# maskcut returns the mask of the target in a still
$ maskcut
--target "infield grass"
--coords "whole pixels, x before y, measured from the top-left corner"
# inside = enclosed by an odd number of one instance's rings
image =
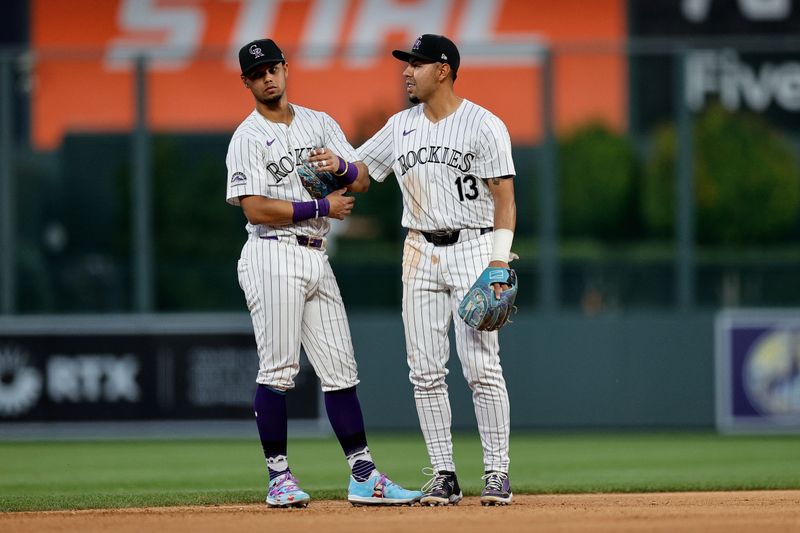
[[[254,503],[263,501],[266,483],[264,460],[257,440],[198,440],[144,441],[58,442],[0,442],[0,511],[74,509],[206,504]],[[761,489],[800,489],[800,436],[722,436],[712,433],[512,433],[511,477],[515,493],[553,493],[699,491]],[[345,498],[348,467],[334,438],[289,440],[289,456],[293,471],[313,499]],[[428,463],[423,440],[416,434],[372,434],[369,445],[379,467],[404,487],[417,489],[426,479],[419,470]],[[481,449],[477,435],[455,435],[454,446],[461,487],[467,495],[479,494],[482,483]]]

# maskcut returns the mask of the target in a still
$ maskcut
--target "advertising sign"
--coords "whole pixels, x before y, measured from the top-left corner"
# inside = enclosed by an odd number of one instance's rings
[[[0,327],[0,428],[3,421],[144,420],[171,419],[215,419],[252,418],[258,358],[248,315],[243,315],[240,331],[222,330],[212,316],[197,320],[195,327],[171,326],[169,317],[152,319],[153,324],[161,322],[159,327],[135,325],[125,326],[126,319],[117,317],[96,320],[91,328],[70,328],[71,317],[54,318],[60,325],[57,331],[46,327],[46,323],[33,317],[18,319],[39,329],[29,333],[30,327]],[[288,402],[290,419],[317,419],[319,415],[319,383],[306,358],[301,358],[302,363]]]
[[[800,310],[782,311],[747,310],[721,312],[716,319],[716,375],[717,387],[716,416],[718,428],[722,431],[800,431]]]
[[[270,36],[284,49],[290,69],[288,91],[293,102],[330,113],[354,141],[363,140],[380,128],[388,116],[408,106],[402,83],[403,65],[390,55],[392,48],[408,48],[421,33],[448,34],[461,48],[462,63],[457,82],[458,93],[490,109],[507,123],[513,143],[534,143],[540,136],[540,55],[542,46],[578,41],[623,42],[625,30],[625,0],[416,0],[105,0],[101,2],[65,2],[61,0],[31,0],[32,94],[32,141],[39,149],[57,148],[66,131],[128,131],[134,120],[134,59],[141,56],[148,60],[148,121],[158,131],[232,131],[253,108],[252,97],[239,80],[238,49],[251,40]],[[619,50],[601,53],[594,49],[587,53],[560,57],[555,67],[555,116],[560,127],[600,118],[613,126],[622,126],[625,108],[626,62]]]
[[[691,111],[701,111],[711,102],[718,102],[730,112],[745,111],[763,114],[775,125],[795,133],[800,132],[800,47],[780,46],[782,38],[796,39],[800,34],[800,6],[792,0],[671,0],[655,2],[648,0],[629,0],[629,30],[631,38],[659,38],[669,42],[680,42],[688,45],[684,94],[686,103]],[[675,70],[674,59],[668,49],[661,55],[652,53],[631,59],[631,94],[637,108],[631,115],[638,117],[634,128],[645,130],[671,118],[674,113],[672,91]]]

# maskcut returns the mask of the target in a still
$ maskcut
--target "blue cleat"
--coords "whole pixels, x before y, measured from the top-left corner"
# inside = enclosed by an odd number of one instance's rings
[[[293,507],[306,507],[310,501],[310,496],[299,488],[296,480],[290,472],[286,473],[270,481],[266,500],[267,506],[280,508]]]
[[[396,484],[385,475],[374,470],[370,478],[363,482],[358,482],[351,475],[348,492],[348,500],[354,505],[412,505],[420,499],[424,494],[420,491],[415,491],[407,490]]]

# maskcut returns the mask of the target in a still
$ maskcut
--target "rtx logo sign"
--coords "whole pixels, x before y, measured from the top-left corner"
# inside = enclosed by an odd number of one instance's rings
[[[59,355],[51,356],[47,363],[47,392],[50,400],[59,403],[139,401],[141,393],[137,378],[141,364],[135,356],[128,354],[120,356],[109,354],[82,354],[73,356]]]
[[[33,408],[39,401],[42,389],[42,374],[31,362],[29,353],[23,348],[13,345],[0,345],[0,417],[14,417],[23,415]]]
[[[687,81],[686,92],[687,103],[693,111],[702,109],[708,97],[716,97],[725,108],[732,111],[745,108],[755,111],[764,111],[773,103],[785,111],[794,112],[800,111],[800,61],[766,62],[753,66],[741,60],[738,54],[732,50],[695,51],[688,56],[686,77]]]

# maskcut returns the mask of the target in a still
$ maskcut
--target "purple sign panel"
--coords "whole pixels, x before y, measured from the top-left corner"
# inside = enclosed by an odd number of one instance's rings
[[[722,312],[716,319],[716,338],[717,426],[722,431],[800,431],[800,311],[737,310]]]

